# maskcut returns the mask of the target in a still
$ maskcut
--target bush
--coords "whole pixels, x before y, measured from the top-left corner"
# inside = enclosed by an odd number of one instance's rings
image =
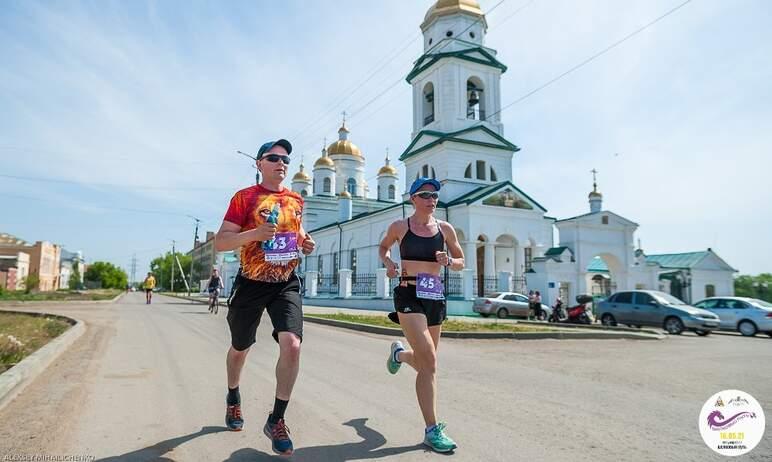
[[[28,294],[34,290],[36,290],[39,288],[40,280],[39,276],[36,274],[30,274],[23,279],[24,287],[24,294]]]
[[[18,363],[25,355],[24,344],[12,335],[0,334],[0,365],[12,365]]]

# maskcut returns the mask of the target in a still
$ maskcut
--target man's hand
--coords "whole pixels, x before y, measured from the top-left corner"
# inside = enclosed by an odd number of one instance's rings
[[[449,263],[450,259],[447,253],[442,251],[436,251],[435,256],[437,262],[443,266],[447,266]]]
[[[254,231],[255,236],[254,240],[262,242],[269,241],[275,237],[276,232],[277,228],[276,224],[270,223],[265,223],[256,227]]]
[[[308,255],[310,254],[314,251],[315,247],[315,241],[309,236],[311,235],[306,235],[306,237],[303,241],[301,245],[301,250],[304,255]]]
[[[387,270],[387,277],[390,278],[394,278],[398,277],[399,274],[397,265],[389,258],[386,258],[384,262],[385,266]]]

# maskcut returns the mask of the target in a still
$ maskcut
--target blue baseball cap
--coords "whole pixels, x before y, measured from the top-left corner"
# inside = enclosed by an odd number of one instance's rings
[[[427,184],[434,186],[435,190],[438,191],[442,188],[440,182],[432,178],[420,177],[413,182],[410,188],[409,193],[412,197],[421,187]]]
[[[291,154],[292,150],[292,146],[288,140],[284,139],[278,139],[280,140],[266,142],[259,148],[257,156],[258,160],[269,150],[275,146],[280,146],[284,148],[287,152],[287,154]]]

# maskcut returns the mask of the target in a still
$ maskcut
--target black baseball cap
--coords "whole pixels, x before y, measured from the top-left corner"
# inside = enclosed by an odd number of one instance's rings
[[[284,139],[278,139],[280,140],[266,142],[259,148],[257,156],[258,161],[263,155],[263,154],[275,146],[280,146],[284,148],[287,152],[287,154],[291,154],[292,150],[292,146],[288,140]]]

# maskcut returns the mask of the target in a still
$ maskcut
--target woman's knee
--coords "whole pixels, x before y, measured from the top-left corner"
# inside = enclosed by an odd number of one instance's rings
[[[437,357],[436,352],[432,349],[427,348],[420,351],[414,351],[414,356],[418,372],[422,373],[431,374],[435,374],[437,367]]]

